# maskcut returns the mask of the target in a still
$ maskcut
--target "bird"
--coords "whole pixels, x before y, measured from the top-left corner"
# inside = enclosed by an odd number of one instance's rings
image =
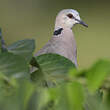
[[[74,63],[76,67],[78,67],[77,58],[77,48],[75,39],[74,34],[72,30],[72,29],[76,24],[80,24],[86,27],[88,27],[88,26],[85,22],[84,23],[80,17],[79,12],[73,9],[64,9],[60,11],[56,17],[55,25],[53,34],[51,38],[44,47],[39,50],[35,55],[36,56],[38,56],[44,54],[53,53],[58,54],[62,56],[63,56],[68,59]]]

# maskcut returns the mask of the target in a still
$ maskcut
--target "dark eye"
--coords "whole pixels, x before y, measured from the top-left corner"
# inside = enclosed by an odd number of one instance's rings
[[[73,15],[72,14],[68,14],[67,16],[72,19],[73,17]]]

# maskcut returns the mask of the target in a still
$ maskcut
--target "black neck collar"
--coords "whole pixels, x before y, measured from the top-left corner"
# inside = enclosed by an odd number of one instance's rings
[[[53,34],[53,35],[57,35],[56,36],[60,34],[61,34],[61,33],[63,29],[64,28],[60,28],[56,30],[55,30]]]

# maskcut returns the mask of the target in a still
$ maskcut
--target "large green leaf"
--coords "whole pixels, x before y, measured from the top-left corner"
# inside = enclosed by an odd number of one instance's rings
[[[21,40],[16,42],[9,46],[8,47],[8,51],[16,55],[19,55],[23,57],[28,61],[30,61],[32,57],[32,54],[35,48],[35,41],[31,39],[24,39],[26,40]]]
[[[11,53],[5,52],[7,53],[1,53],[0,56],[0,73],[1,73],[9,77],[25,77],[29,76],[29,68],[27,62],[23,59],[25,58],[19,57],[21,56],[14,55]]]
[[[109,73],[110,75],[110,61],[106,60],[100,60],[94,64],[92,68],[90,68],[86,74],[87,74],[88,85],[90,90],[94,91],[100,87],[107,76]]]
[[[83,110],[84,100],[84,93],[83,88],[81,84],[77,82],[72,82],[74,83],[68,83],[60,87],[57,91],[58,98],[57,96],[58,100],[58,103],[57,110]]]
[[[50,81],[54,81],[52,82],[56,81],[54,82],[58,81],[61,82],[59,81],[69,80],[68,73],[71,68],[75,68],[75,66],[71,61],[64,57],[57,54],[45,54],[35,57],[36,60],[39,65],[40,71],[39,70],[34,73],[34,76],[38,79],[37,77],[43,77],[46,79],[44,80]],[[42,75],[42,76],[39,75],[43,74]]]

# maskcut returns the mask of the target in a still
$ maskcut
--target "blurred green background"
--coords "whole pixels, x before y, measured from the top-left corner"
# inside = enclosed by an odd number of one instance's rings
[[[36,41],[36,51],[40,49],[51,37],[53,32],[54,26],[55,18],[58,12],[63,9],[70,8],[78,10],[82,19],[89,25],[88,29],[80,25],[76,25],[73,29],[76,38],[78,50],[78,59],[79,67],[82,68],[86,68],[91,65],[94,61],[99,59],[102,58],[110,58],[110,50],[109,52],[110,43],[110,1],[104,0],[103,1],[99,0],[0,0],[0,27],[2,27],[3,33],[4,38],[7,44],[10,44],[18,40],[21,40],[27,38],[34,38]]]

